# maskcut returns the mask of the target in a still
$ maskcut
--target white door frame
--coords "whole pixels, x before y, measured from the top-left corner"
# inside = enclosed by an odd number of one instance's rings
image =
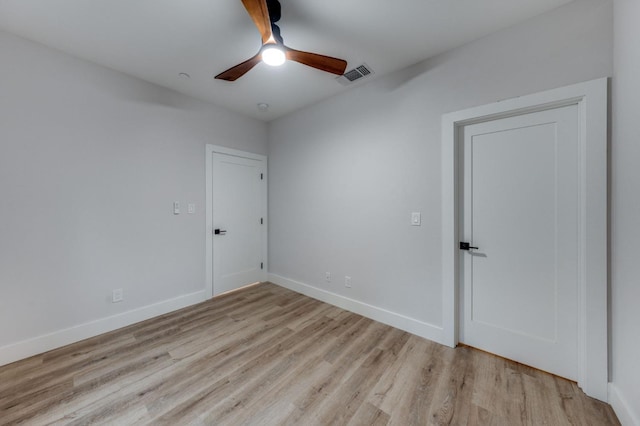
[[[574,104],[578,105],[579,117],[579,144],[580,148],[579,171],[581,218],[579,225],[578,342],[578,383],[587,395],[607,402],[608,362],[607,284],[608,280],[607,247],[607,114],[608,78],[604,78],[442,115],[442,205],[443,343],[452,347],[458,345],[459,309],[459,251],[458,247],[459,209],[458,203],[459,185],[459,150],[458,145],[459,129],[465,125]]]
[[[206,237],[205,262],[205,287],[208,300],[213,297],[213,237],[214,221],[212,203],[213,179],[213,153],[217,153],[256,160],[263,162],[265,173],[263,181],[264,189],[263,194],[262,204],[264,223],[262,230],[262,246],[263,268],[261,281],[267,281],[268,272],[268,237],[267,182],[268,176],[267,169],[267,157],[263,155],[251,153],[229,148],[208,144],[205,149],[206,153],[206,171],[205,175],[206,183],[206,192],[205,196],[206,204],[206,228],[205,233]]]

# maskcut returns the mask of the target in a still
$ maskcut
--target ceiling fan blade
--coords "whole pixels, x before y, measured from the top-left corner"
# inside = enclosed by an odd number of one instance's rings
[[[287,59],[324,71],[338,75],[342,75],[347,67],[347,62],[341,59],[331,57],[308,52],[300,51],[286,47],[285,46],[285,51]]]
[[[261,56],[260,52],[253,57],[221,73],[214,78],[229,81],[234,81],[241,77],[249,71],[256,65],[261,61]]]
[[[261,35],[263,44],[273,40],[272,33],[271,21],[266,0],[242,0],[242,2],[258,29]]]

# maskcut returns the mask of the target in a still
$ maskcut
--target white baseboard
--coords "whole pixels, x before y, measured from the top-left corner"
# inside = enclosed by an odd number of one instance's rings
[[[433,341],[444,344],[443,328],[424,322],[393,312],[352,299],[306,284],[274,274],[269,274],[269,281],[280,286],[341,308],[394,327]]]
[[[612,407],[621,423],[624,426],[640,426],[640,418],[638,417],[638,413],[634,413],[632,408],[617,386],[613,383],[609,383],[608,388],[608,397],[609,403]]]
[[[0,366],[4,365],[95,336],[183,308],[206,300],[205,290],[185,295],[146,306],[122,313],[33,338],[8,345],[0,348]]]

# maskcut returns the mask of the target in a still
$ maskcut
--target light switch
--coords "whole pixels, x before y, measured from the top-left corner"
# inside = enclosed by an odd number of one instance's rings
[[[173,203],[173,211],[174,215],[176,215],[180,214],[180,203],[176,201],[176,202]]]
[[[411,225],[414,226],[420,226],[421,224],[421,213],[419,212],[412,212],[411,215]]]

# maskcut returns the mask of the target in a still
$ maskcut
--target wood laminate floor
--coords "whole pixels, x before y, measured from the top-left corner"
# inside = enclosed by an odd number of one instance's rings
[[[0,368],[0,424],[59,425],[111,424],[198,425],[575,425],[619,425],[611,407],[586,396],[571,382],[467,347],[451,349],[279,287],[265,283]]]

